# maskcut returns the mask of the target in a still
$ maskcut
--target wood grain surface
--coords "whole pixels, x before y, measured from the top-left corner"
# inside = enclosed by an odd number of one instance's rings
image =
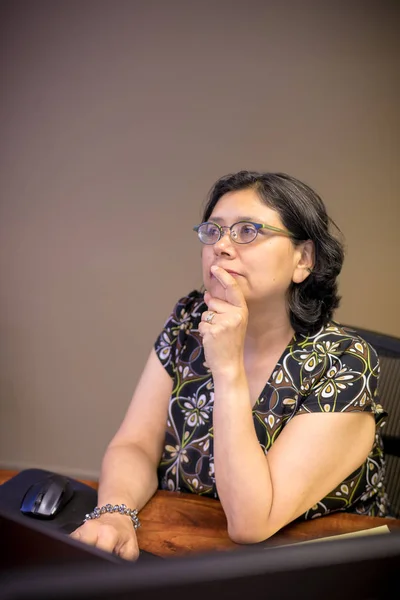
[[[141,527],[137,533],[140,548],[161,556],[174,556],[211,551],[235,550],[242,547],[229,539],[226,520],[220,501],[195,495],[178,492],[157,491],[140,513]],[[290,544],[369,529],[385,525],[392,531],[400,529],[400,520],[385,518],[360,516],[348,513],[337,513],[309,521],[292,523],[261,544],[265,547]],[[18,471],[0,470],[0,484],[16,475]],[[97,481],[79,480],[97,490]]]

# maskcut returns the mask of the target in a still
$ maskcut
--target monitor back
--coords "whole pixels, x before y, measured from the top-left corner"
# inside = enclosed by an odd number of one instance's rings
[[[101,569],[92,564],[47,568],[34,571],[21,571],[21,577],[14,570],[14,577],[6,580],[3,585],[1,599],[6,600],[60,599],[105,600],[159,600],[163,598],[187,597],[191,600],[220,600],[224,598],[242,600],[247,597],[264,597],[270,600],[298,600],[302,598],[309,600],[381,600],[400,597],[400,533],[378,535],[273,548],[254,547],[236,551],[217,552],[163,560],[156,563],[142,563],[122,570],[118,565],[107,564]]]

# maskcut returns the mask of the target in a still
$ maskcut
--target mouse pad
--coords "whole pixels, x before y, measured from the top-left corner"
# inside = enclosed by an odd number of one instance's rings
[[[58,515],[50,519],[39,519],[48,528],[60,530],[70,533],[81,524],[86,514],[92,511],[97,504],[97,491],[89,486],[69,477],[68,478],[74,491],[73,497]],[[27,469],[22,471],[6,482],[0,485],[0,509],[4,508],[9,513],[21,514],[20,511],[21,503],[28,488],[32,485],[42,480],[48,476],[55,473],[41,469]],[[33,517],[22,515],[25,518],[32,520],[39,520]]]
[[[97,502],[97,491],[89,486],[71,478],[68,478],[74,490],[74,495],[70,501],[57,516],[51,519],[40,519],[22,514],[20,508],[22,500],[28,488],[33,484],[53,473],[49,471],[40,469],[29,469],[19,472],[15,477],[0,485],[0,539],[7,542],[7,561],[0,561],[0,569],[14,567],[56,564],[71,562],[103,561],[132,566],[132,562],[124,560],[112,554],[73,540],[68,535],[81,524],[85,514],[93,510]],[[163,560],[162,558],[149,552],[140,550],[139,562],[150,559]]]

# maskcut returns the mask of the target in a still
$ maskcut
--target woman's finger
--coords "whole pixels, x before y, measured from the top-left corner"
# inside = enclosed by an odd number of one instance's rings
[[[210,296],[206,303],[209,311],[213,311],[217,313],[222,314],[226,313],[232,310],[236,310],[239,308],[236,306],[234,306],[228,302],[219,298]]]
[[[219,282],[224,289],[225,293],[224,299],[229,303],[235,306],[245,308],[247,305],[242,291],[239,285],[233,276],[224,269],[215,265],[211,266],[211,271],[213,275]]]
[[[98,536],[97,527],[90,527],[90,523],[86,523],[81,526],[70,534],[69,534],[71,538],[91,545],[96,545]]]
[[[136,540],[131,538],[125,543],[120,546],[117,550],[117,554],[122,558],[133,561],[139,557],[139,549]]]
[[[105,525],[99,530],[98,534],[96,546],[101,549],[108,552],[113,552],[117,548],[118,540],[118,535],[116,530],[112,527]]]
[[[203,313],[201,319],[204,322],[208,324],[212,324],[217,314],[216,312],[212,310],[208,310]]]

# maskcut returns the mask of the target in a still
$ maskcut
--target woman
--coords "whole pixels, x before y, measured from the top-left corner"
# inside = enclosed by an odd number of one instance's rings
[[[343,264],[343,247],[329,232],[330,221],[320,197],[306,185],[285,174],[241,172],[223,177],[212,187],[201,225],[194,227],[202,244],[204,294],[196,291],[179,300],[151,352],[125,418],[104,456],[99,488],[99,506],[122,504],[139,511],[159,487],[219,497],[226,515],[230,538],[239,543],[254,543],[268,538],[289,522],[301,517],[306,519],[340,510],[385,516],[388,505],[383,485],[384,462],[379,428],[386,414],[376,400],[379,367],[376,352],[353,332],[332,321],[332,313],[339,303],[336,280]],[[130,559],[139,555],[135,532],[139,519],[123,507],[117,512],[95,511],[72,536]]]

